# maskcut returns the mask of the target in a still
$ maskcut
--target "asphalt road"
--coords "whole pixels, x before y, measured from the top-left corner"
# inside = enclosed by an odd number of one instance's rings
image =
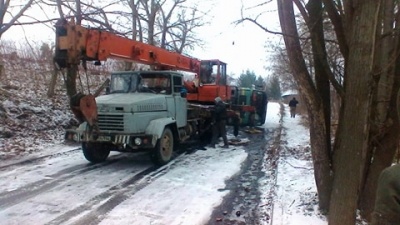
[[[153,165],[146,153],[116,154],[111,155],[106,162],[98,164],[92,164],[82,160],[81,149],[77,147],[63,152],[22,161],[0,167],[0,216],[3,224],[99,224],[116,207],[141,190],[146,188],[153,182],[168,173],[171,169],[167,167],[159,168]],[[275,130],[266,130],[252,135],[241,131],[241,138],[247,138],[251,141],[244,148],[248,155],[247,159],[239,166],[241,171],[225,182],[225,188],[217,191],[230,191],[223,199],[222,203],[215,207],[207,224],[260,224],[260,220],[267,225],[270,220],[270,212],[274,209],[272,204],[260,205],[260,193],[259,186],[264,184],[273,196],[277,154],[276,150],[279,143],[280,130],[276,128]],[[175,160],[181,160],[187,154],[194,154],[198,151],[205,151],[204,143],[185,146],[182,152]],[[258,210],[263,206],[265,210]],[[221,167],[225,166],[221,162]]]
[[[248,154],[247,158],[241,166],[240,172],[226,182],[226,190],[231,191],[223,200],[222,204],[215,208],[209,221],[208,224],[222,224],[226,225],[241,224],[270,224],[273,207],[273,200],[276,178],[276,163],[279,156],[278,152],[280,141],[280,128],[272,130],[262,130],[262,132],[257,134],[244,134],[250,141],[245,149]],[[264,185],[264,189],[268,192],[267,204],[260,205],[260,200],[261,196],[260,189],[260,185]],[[265,208],[262,210],[259,208]]]

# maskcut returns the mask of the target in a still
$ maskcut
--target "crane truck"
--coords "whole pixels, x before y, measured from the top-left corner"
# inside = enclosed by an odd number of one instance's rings
[[[235,94],[235,88],[227,85],[226,63],[216,59],[210,60],[200,60],[137,41],[126,38],[110,32],[92,28],[88,28],[75,24],[73,20],[59,19],[56,24],[56,44],[54,61],[60,69],[69,67],[90,61],[94,61],[97,66],[102,61],[113,58],[145,64],[152,67],[152,71],[126,71],[112,72],[109,87],[106,95],[90,95],[78,94],[71,98],[71,109],[80,122],[79,127],[67,130],[66,138],[81,143],[84,156],[89,161],[95,163],[106,161],[111,151],[131,152],[142,150],[149,151],[152,161],[160,166],[170,162],[178,144],[198,139],[211,131],[214,98],[219,97],[224,101],[229,103]],[[182,71],[195,73],[195,79],[191,81],[185,81]],[[229,110],[230,118],[237,118],[237,112]]]

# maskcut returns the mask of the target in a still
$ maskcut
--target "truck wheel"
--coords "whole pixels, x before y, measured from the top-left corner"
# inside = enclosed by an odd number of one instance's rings
[[[151,156],[154,163],[161,166],[166,164],[171,160],[173,152],[174,144],[174,139],[172,131],[168,128],[165,128],[162,134],[160,139],[158,140],[155,148],[154,148]]]
[[[105,161],[109,155],[110,151],[109,149],[104,146],[100,145],[102,144],[96,143],[85,142],[83,143],[82,144],[82,148],[84,156],[87,160],[93,163],[99,163]]]

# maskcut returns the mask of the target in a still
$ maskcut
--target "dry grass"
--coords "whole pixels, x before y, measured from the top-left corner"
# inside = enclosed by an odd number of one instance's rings
[[[64,132],[65,128],[77,122],[74,117],[69,108],[69,100],[66,94],[63,75],[59,74],[57,78],[57,82],[55,90],[55,95],[51,98],[47,97],[48,86],[53,71],[52,56],[51,49],[47,49],[47,52],[42,50],[38,47],[17,48],[13,43],[7,42],[2,42],[0,46],[0,64],[3,68],[0,77],[0,158],[9,158],[14,156],[37,151],[49,145],[57,144],[64,141]],[[99,85],[105,79],[106,75],[89,76],[90,90],[95,90]],[[82,86],[78,80],[78,90],[87,93],[86,87],[87,87],[85,74],[81,73]],[[108,69],[107,65],[89,71],[89,73],[105,74]]]

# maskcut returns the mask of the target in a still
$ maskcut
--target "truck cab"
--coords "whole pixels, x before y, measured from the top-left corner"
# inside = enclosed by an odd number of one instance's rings
[[[123,71],[123,72],[112,72],[110,85],[106,95],[102,95],[95,98],[97,109],[97,118],[92,126],[87,122],[83,122],[77,129],[69,130],[66,136],[75,141],[82,142],[84,156],[91,162],[100,162],[105,160],[108,156],[111,150],[123,151],[147,150],[151,151],[152,159],[158,164],[165,164],[170,160],[175,144],[191,135],[186,131],[188,127],[187,109],[188,105],[185,96],[183,88],[183,75],[175,71]]]

